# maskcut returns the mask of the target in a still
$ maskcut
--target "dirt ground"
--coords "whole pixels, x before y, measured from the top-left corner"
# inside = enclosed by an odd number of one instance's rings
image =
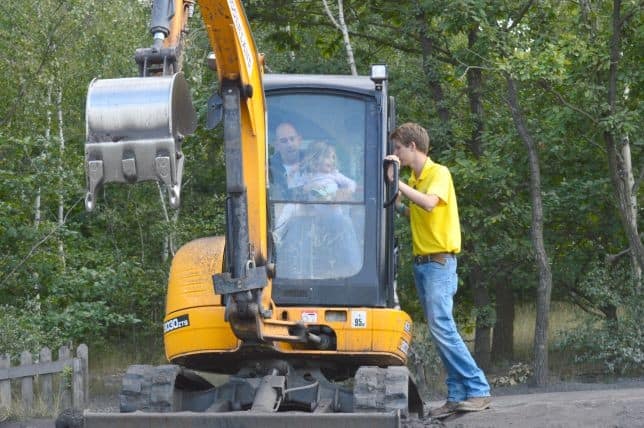
[[[644,428],[644,388],[625,388],[623,389],[607,389],[494,396],[491,408],[477,413],[460,413],[443,420],[444,426],[458,428],[462,427],[475,428],[517,427],[524,428],[559,427],[563,428],[576,427],[607,427]],[[439,406],[443,402],[431,402],[430,406]]]
[[[532,388],[525,385],[494,389],[492,407],[482,412],[457,414],[441,421],[426,420],[413,426],[460,428],[499,428],[508,427],[531,428],[566,428],[570,427],[625,428],[644,428],[644,379],[627,379],[609,383],[584,383],[564,382],[553,384],[543,388]],[[54,419],[33,419],[24,421],[17,421],[0,423],[0,428],[45,428],[54,427]],[[115,394],[93,396],[89,408],[95,411],[115,411],[117,407],[117,399]],[[428,401],[426,408],[441,406],[442,401]]]

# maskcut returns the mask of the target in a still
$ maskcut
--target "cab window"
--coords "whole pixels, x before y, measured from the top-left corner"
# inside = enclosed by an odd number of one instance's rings
[[[276,279],[339,279],[356,275],[363,266],[365,209],[364,200],[365,101],[335,95],[294,93],[290,94],[272,95],[267,98],[269,139],[269,202],[271,217],[270,227],[273,244],[273,256],[276,268]]]

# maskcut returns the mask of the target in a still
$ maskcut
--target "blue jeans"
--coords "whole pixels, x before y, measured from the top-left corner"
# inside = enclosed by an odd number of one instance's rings
[[[414,265],[414,274],[417,291],[427,319],[431,335],[447,372],[446,382],[448,391],[447,401],[459,402],[472,397],[490,396],[490,388],[483,372],[477,365],[458,332],[453,316],[453,297],[457,290],[456,257],[448,257],[444,265],[433,261],[426,263]]]

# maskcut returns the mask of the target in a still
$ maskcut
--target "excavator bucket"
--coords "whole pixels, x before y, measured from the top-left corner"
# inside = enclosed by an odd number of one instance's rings
[[[179,205],[181,178],[184,158],[181,149],[182,140],[196,129],[197,121],[188,86],[182,74],[178,73],[171,76],[93,80],[89,87],[86,106],[86,128],[85,161],[87,188],[85,203],[87,211],[92,211],[95,206],[95,195],[102,185],[109,182],[128,183],[155,180],[162,182],[168,188],[170,204],[174,209]]]

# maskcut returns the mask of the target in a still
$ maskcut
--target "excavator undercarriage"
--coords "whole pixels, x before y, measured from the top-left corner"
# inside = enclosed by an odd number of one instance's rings
[[[146,365],[132,365],[124,376],[120,402],[121,413],[138,411],[163,413],[184,411],[217,413],[228,412],[270,413],[296,411],[312,414],[345,413],[392,413],[407,419],[409,412],[422,414],[422,403],[417,396],[409,400],[409,373],[404,366],[383,368],[373,367],[360,367],[352,380],[353,386],[329,382],[317,366],[295,368],[283,360],[248,361],[247,367],[232,376],[224,383],[215,386],[194,372],[175,365],[152,366]],[[412,402],[412,409],[408,409],[408,402]]]
[[[423,419],[423,404],[414,388],[410,388],[409,375],[406,367],[360,367],[351,382],[341,384],[329,382],[316,366],[296,368],[283,360],[266,361],[248,362],[249,366],[216,386],[194,372],[176,365],[132,365],[124,376],[122,390],[119,397],[121,413],[104,413],[85,411],[82,415],[71,412],[63,413],[57,422],[57,426],[102,428],[106,427],[197,427],[201,426],[242,428],[300,426],[314,427],[389,428],[408,426]]]

